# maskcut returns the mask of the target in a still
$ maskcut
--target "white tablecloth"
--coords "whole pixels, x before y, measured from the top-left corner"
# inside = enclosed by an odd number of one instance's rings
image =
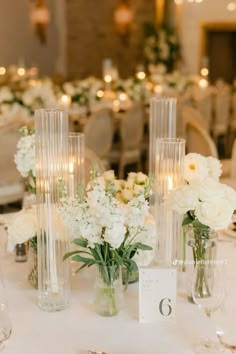
[[[104,351],[110,354],[189,354],[193,353],[194,343],[199,336],[206,334],[206,328],[209,334],[214,334],[214,324],[209,326],[208,319],[198,310],[197,306],[190,303],[183,297],[179,296],[177,306],[177,323],[172,325],[145,325],[138,322],[138,284],[130,285],[125,294],[125,301],[124,308],[117,316],[109,318],[101,317],[94,312],[92,305],[93,283],[92,275],[88,270],[84,270],[80,275],[73,279],[70,307],[64,311],[53,313],[44,312],[37,307],[37,291],[29,286],[27,279],[28,269],[27,263],[16,263],[13,257],[5,252],[6,234],[2,226],[0,226],[1,256],[1,268],[4,275],[9,306],[9,310],[13,329],[12,334],[4,350],[4,354],[85,354],[89,348]],[[225,254],[232,252],[234,243],[222,242]]]

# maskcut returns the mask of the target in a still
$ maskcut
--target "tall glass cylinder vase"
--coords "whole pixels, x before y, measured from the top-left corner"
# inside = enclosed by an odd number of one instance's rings
[[[184,180],[184,167],[185,145],[185,140],[181,139],[156,139],[156,166],[155,173],[156,171],[155,192],[155,217],[157,224],[157,241],[156,263],[162,266],[173,266],[174,261],[177,259],[181,248],[181,225],[182,219],[177,213],[173,211],[164,203],[164,199],[168,192],[182,184]]]
[[[176,98],[159,98],[155,97],[151,99],[150,108],[150,121],[149,132],[150,136],[149,157],[149,173],[155,174],[155,167],[156,145],[156,138],[176,138]]]
[[[82,133],[69,133],[69,194],[71,197],[75,197],[78,193],[80,188],[84,186],[85,178],[84,166],[85,164],[85,135]]]
[[[62,221],[58,210],[64,184],[67,189],[68,185],[68,116],[66,111],[62,110],[47,110],[42,109],[36,110],[35,117],[36,175],[37,219],[37,245],[38,267],[38,303],[40,308],[47,311],[56,311],[64,309],[69,304],[69,265],[67,261],[63,261],[63,256],[69,249],[69,242],[68,233]]]
[[[154,177],[156,172],[155,170],[156,160],[155,162],[156,154],[156,142],[157,138],[176,138],[176,98],[161,98],[155,97],[151,99],[150,108],[149,136],[149,173]],[[150,206],[152,214],[154,213],[155,197],[155,193],[152,193],[150,200]]]
[[[85,180],[85,135],[82,133],[69,133],[69,192],[69,196],[74,198],[78,196],[83,191]],[[76,273],[79,264],[71,259],[69,260],[71,267],[71,275],[74,276],[78,273]],[[70,245],[70,252],[74,251],[79,248],[71,242]]]

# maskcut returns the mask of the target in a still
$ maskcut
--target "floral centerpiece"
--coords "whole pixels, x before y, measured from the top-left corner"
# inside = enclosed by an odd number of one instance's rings
[[[180,47],[176,36],[173,30],[169,28],[157,28],[151,24],[146,24],[145,31],[145,37],[146,37],[144,45],[144,55],[147,63],[156,65],[158,64],[162,64],[166,67],[166,71],[171,72],[174,68],[175,64],[179,57],[180,53]]]
[[[116,286],[120,290],[119,279],[120,267],[125,266],[130,273],[138,269],[137,263],[149,264],[153,257],[153,247],[155,243],[155,227],[153,219],[149,213],[149,207],[147,199],[150,192],[150,181],[148,177],[141,173],[131,173],[126,181],[115,179],[114,171],[107,171],[101,176],[94,174],[87,188],[86,194],[79,193],[78,198],[73,198],[65,197],[62,201],[62,205],[61,212],[65,223],[70,230],[73,238],[73,243],[78,246],[78,250],[66,254],[64,258],[72,257],[72,260],[80,262],[79,270],[85,267],[97,266],[100,280],[99,284],[99,292],[95,302],[97,310],[100,314],[109,316],[117,314],[119,305]]]
[[[231,221],[232,215],[236,207],[236,192],[230,187],[219,182],[219,178],[221,174],[221,165],[219,161],[212,157],[204,157],[195,153],[191,153],[185,156],[185,184],[182,186],[171,191],[166,197],[165,203],[173,210],[183,215],[183,224],[185,231],[190,232],[191,238],[188,244],[192,247],[194,264],[201,262],[202,266],[199,269],[196,286],[201,294],[205,291],[207,295],[207,284],[205,283],[204,268],[204,263],[209,261],[208,257],[211,253],[209,248],[215,245],[215,241],[212,241],[212,235],[214,235],[214,230],[218,230],[226,228]]]

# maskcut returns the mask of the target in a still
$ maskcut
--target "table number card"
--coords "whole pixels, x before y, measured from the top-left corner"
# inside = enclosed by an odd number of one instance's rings
[[[140,268],[139,273],[139,321],[143,323],[158,323],[164,321],[172,321],[175,319],[176,311],[176,269],[168,269],[152,268],[146,267],[148,268]]]

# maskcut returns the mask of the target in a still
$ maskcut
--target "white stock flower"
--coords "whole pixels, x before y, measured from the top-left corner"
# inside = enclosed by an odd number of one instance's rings
[[[33,134],[21,137],[17,144],[17,151],[15,155],[14,160],[16,164],[18,170],[22,176],[22,177],[26,177],[28,176],[30,171],[32,171],[32,172],[35,177],[35,135]]]
[[[195,210],[195,214],[198,220],[203,224],[208,226],[213,229],[218,230],[223,229],[227,227],[231,221],[233,210],[232,206],[228,201],[223,198],[212,198],[212,199],[206,202],[199,202]]]
[[[218,181],[220,176],[221,176],[222,172],[222,166],[219,160],[210,156],[210,157],[205,158],[207,159],[208,167],[208,172],[209,176]]]
[[[19,212],[12,222],[8,225],[8,251],[12,252],[16,244],[20,244],[25,242],[27,241],[36,235],[37,230],[36,219],[36,211],[35,207],[31,207],[33,208],[25,209]]]
[[[196,191],[192,190],[190,186],[184,186],[175,189],[170,192],[165,198],[165,205],[169,207],[171,209],[179,213],[180,214],[185,214],[187,211],[194,210],[196,206],[198,201],[198,197]]]
[[[106,228],[104,235],[104,240],[110,244],[112,248],[116,249],[119,248],[123,241],[124,241],[126,230],[125,226],[121,223],[116,223],[114,224],[113,224],[112,228]]]
[[[206,158],[199,154],[195,153],[190,153],[185,156],[184,163],[184,177],[187,182],[197,181],[201,181],[205,179],[208,175],[208,164]]]

